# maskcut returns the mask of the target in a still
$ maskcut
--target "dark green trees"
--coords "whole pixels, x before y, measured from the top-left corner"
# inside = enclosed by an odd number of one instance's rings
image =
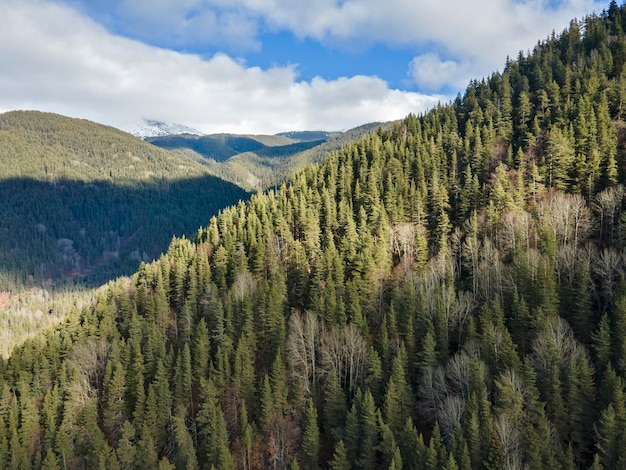
[[[611,5],[609,13],[586,18],[584,34],[576,21],[563,34],[539,43],[531,54],[508,62],[503,72],[473,83],[456,101],[374,133],[333,154],[319,166],[307,169],[276,191],[254,195],[248,203],[224,209],[193,241],[178,238],[157,262],[142,265],[131,281],[118,281],[101,290],[94,304],[69,317],[62,327],[30,340],[0,365],[0,453],[9,468],[82,468],[87,466],[177,468],[425,468],[430,469],[553,468],[623,468],[625,459],[624,404],[626,309],[624,289],[623,144],[623,54],[622,7]]]

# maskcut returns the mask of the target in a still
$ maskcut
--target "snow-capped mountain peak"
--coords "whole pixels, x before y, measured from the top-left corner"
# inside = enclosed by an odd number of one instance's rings
[[[204,135],[203,133],[188,126],[174,123],[168,123],[160,121],[147,119],[143,119],[135,121],[122,123],[120,125],[114,126],[122,130],[142,139],[153,137],[158,137],[181,134]]]

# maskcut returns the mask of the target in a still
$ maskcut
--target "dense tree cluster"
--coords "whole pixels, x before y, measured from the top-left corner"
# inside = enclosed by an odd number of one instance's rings
[[[299,173],[290,184],[222,211],[194,240],[175,239],[160,260],[142,265],[137,275],[110,283],[91,307],[68,317],[63,326],[28,341],[0,366],[0,460],[9,468],[301,468],[551,469],[572,468],[617,469],[626,467],[626,314],[624,185],[623,105],[626,88],[626,10],[613,2],[605,13],[572,23],[567,31],[538,44],[533,52],[508,62],[503,72],[469,86],[465,95],[420,117],[410,116],[390,130],[381,130],[332,154],[321,166]]]

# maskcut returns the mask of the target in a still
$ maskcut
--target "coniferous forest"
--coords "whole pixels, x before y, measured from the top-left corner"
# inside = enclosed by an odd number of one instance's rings
[[[190,234],[212,214],[248,196],[243,190],[208,174],[205,167],[189,159],[164,151],[119,130],[91,122],[48,113],[29,111],[15,111],[0,114],[0,282],[1,290],[19,290],[25,287],[43,286],[48,289],[100,285],[113,277],[134,273],[141,260],[152,260],[165,250],[173,235]]]
[[[195,469],[329,468],[334,469],[626,469],[626,297],[624,184],[626,175],[626,9],[612,1],[607,11],[571,23],[568,29],[541,42],[486,79],[470,83],[464,95],[421,116],[411,115],[388,131],[382,129],[331,154],[320,166],[305,169],[287,185],[220,212],[192,240],[176,238],[162,257],[99,291],[94,305],[67,316],[63,324],[26,342],[0,364],[0,461],[6,469],[174,468]]]

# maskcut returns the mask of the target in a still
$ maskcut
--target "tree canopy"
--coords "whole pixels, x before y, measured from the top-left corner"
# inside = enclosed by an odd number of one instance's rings
[[[540,469],[625,467],[626,287],[624,280],[624,129],[623,116],[626,9],[612,2],[608,11],[571,23],[568,29],[541,42],[529,53],[507,62],[503,72],[469,84],[464,95],[421,116],[411,115],[388,130],[381,129],[332,153],[321,165],[303,170],[290,183],[223,210],[192,238],[174,238],[167,252],[129,278],[111,281],[92,305],[67,318],[62,326],[33,338],[0,363],[0,460],[9,468],[315,468]]]

